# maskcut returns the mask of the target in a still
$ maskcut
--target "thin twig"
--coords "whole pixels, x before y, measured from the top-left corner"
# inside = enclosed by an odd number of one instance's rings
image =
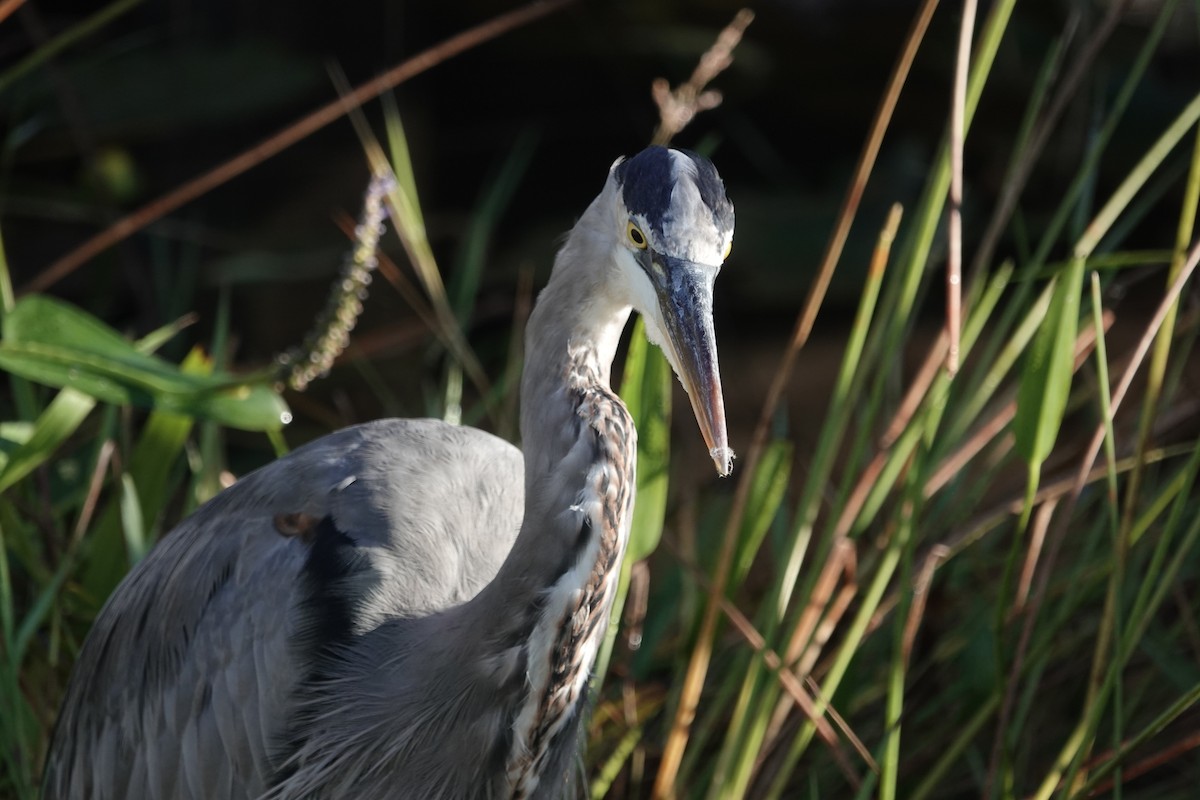
[[[961,329],[962,275],[962,223],[964,139],[966,94],[971,45],[976,14],[976,0],[964,0],[953,87],[950,139],[950,162],[951,168],[949,193],[947,288],[947,328],[949,340],[946,362],[946,367],[951,377],[958,372]]]
[[[705,90],[706,86],[733,63],[732,52],[740,42],[747,28],[754,18],[753,12],[748,9],[741,9],[718,36],[712,47],[702,55],[690,79],[672,92],[669,82],[663,78],[654,79],[651,88],[652,96],[659,110],[660,121],[652,140],[653,145],[667,145],[698,113],[717,107],[723,99],[719,91]]]
[[[1164,749],[1123,768],[1121,776],[1123,782],[1127,783],[1154,769],[1169,763],[1189,751],[1200,747],[1200,731],[1196,731],[1172,743]],[[1123,746],[1121,754],[1108,751],[1093,758],[1088,766],[1088,772],[1126,754]],[[1088,792],[1087,797],[1098,797],[1107,795],[1114,786],[1114,778],[1109,778],[1099,783]]]
[[[835,537],[848,536],[852,526],[887,463],[891,449],[918,410],[938,372],[939,366],[944,363],[948,346],[948,334],[943,330],[930,348],[922,365],[896,411],[881,439],[878,451],[864,470],[848,498],[834,527]]]
[[[151,223],[279,153],[386,91],[463,52],[569,5],[576,0],[538,0],[455,35],[411,58],[315,111],[212,170],[193,179],[120,219],[107,229],[89,239],[50,265],[20,290],[21,294],[42,291],[71,273],[87,261]]]
[[[949,554],[949,548],[936,544],[924,560],[913,586],[913,595],[908,617],[905,622],[902,640],[901,657],[906,669],[910,661],[917,633],[925,611],[928,594],[936,570]]]
[[[1024,609],[1028,600],[1030,588],[1044,544],[1046,533],[1059,500],[1054,498],[1040,504],[1034,516],[1025,557],[1009,617],[1014,617],[1020,614]]]
[[[88,486],[78,519],[67,547],[67,552],[73,552],[82,540],[91,523],[105,479],[105,475],[115,450],[115,441],[106,438],[99,449],[95,465]]]
[[[931,346],[921,367],[918,371],[881,439],[880,449],[890,449],[905,431],[927,393],[938,373],[938,367],[948,358],[949,338],[944,330]]]
[[[23,0],[2,0],[0,3],[0,23],[2,23],[26,2]]]

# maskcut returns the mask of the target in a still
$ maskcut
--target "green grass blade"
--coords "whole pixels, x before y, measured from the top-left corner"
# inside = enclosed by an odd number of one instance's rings
[[[379,172],[389,168],[397,178],[388,194],[395,230],[428,297],[433,313],[434,332],[449,352],[461,365],[466,374],[479,391],[491,416],[495,416],[494,402],[489,381],[452,310],[441,272],[430,246],[421,208],[409,150],[398,110],[390,97],[385,97],[385,123],[391,156],[391,165],[381,163],[384,159],[377,144],[364,133],[364,147],[373,166]]]
[[[158,350],[185,329],[193,324],[197,319],[196,315],[188,314],[156,329],[137,340],[133,345],[140,353],[151,354]]]
[[[887,669],[884,717],[884,741],[880,761],[879,800],[895,800],[900,771],[902,720],[905,698],[905,688],[909,660],[905,640],[908,612],[911,605],[911,592],[906,590],[901,595],[901,600],[894,614],[893,625],[894,632],[892,657]],[[899,551],[898,584],[904,587],[910,586],[912,554],[908,544],[915,536],[915,518],[921,490],[910,482],[895,532],[892,538]],[[914,468],[912,475],[916,477],[920,472]]]
[[[900,205],[895,205],[880,237],[876,259],[868,272],[817,445],[801,493],[773,585],[764,604],[770,630],[786,619],[816,525],[820,508],[846,434],[857,410],[853,401],[863,370],[862,352],[870,332],[885,274],[886,256],[902,213]],[[717,763],[729,770],[728,783],[735,796],[748,790],[756,760],[753,756],[762,740],[779,692],[778,685],[765,682],[762,660],[754,659],[742,681],[741,703],[753,697],[757,706],[740,717],[741,727],[730,729]],[[834,542],[828,537],[820,543],[814,558],[814,563],[822,563]],[[799,589],[801,596],[810,590],[817,570]],[[786,646],[776,643],[773,647],[786,653]]]
[[[1075,256],[1086,258],[1095,250],[1097,245],[1121,215],[1132,200],[1179,142],[1200,119],[1200,94],[1197,94],[1175,119],[1130,172],[1090,223],[1075,247]]]
[[[50,460],[62,443],[76,431],[94,407],[96,402],[90,397],[68,388],[60,391],[37,419],[27,441],[10,454],[0,474],[0,492],[8,489],[43,464]]]
[[[1106,668],[1113,685],[1112,737],[1114,747],[1118,747],[1123,737],[1124,723],[1122,672],[1125,657],[1121,650],[1123,642],[1123,627],[1122,596],[1129,542],[1126,528],[1122,526],[1118,491],[1117,462],[1106,345],[1104,333],[1102,300],[1099,277],[1094,271],[1091,275],[1092,320],[1096,336],[1095,355],[1100,416],[1104,427],[1104,448],[1108,497],[1105,504],[1113,547],[1113,557],[1099,633],[1096,640],[1085,708],[1096,701],[1096,695]]]
[[[1038,486],[1041,467],[1053,448],[1064,417],[1072,383],[1075,340],[1077,335],[1085,258],[1077,257],[1069,264],[1065,273],[1056,279],[1047,315],[1032,342],[1019,383],[1016,414],[1013,425],[1017,451],[1025,461],[1028,471],[1025,507],[1021,524],[1024,529],[1032,510],[1033,498]]]
[[[12,644],[16,638],[16,613],[12,579],[9,565],[8,554],[9,546],[6,539],[12,532],[6,532],[5,525],[0,525],[0,633],[6,646],[5,656],[11,651]],[[0,507],[5,517],[15,518],[15,514],[7,500],[0,498]]]
[[[641,726],[630,727],[618,742],[612,753],[597,772],[590,785],[589,797],[595,800],[606,797],[621,770],[637,746],[643,739],[644,732]]]
[[[747,505],[747,513],[743,520],[730,577],[729,590],[732,594],[741,586],[754,560],[771,525],[783,510],[783,503],[790,476],[794,447],[790,442],[780,440],[771,443],[765,449],[751,482]]]
[[[1072,259],[1060,277],[1056,278],[1050,299],[1050,306],[1028,352],[1016,396],[1016,415],[1013,421],[1016,450],[1025,461],[1028,472],[1025,509],[1021,524],[1023,529],[1031,511],[1043,462],[1050,456],[1065,414],[1074,372],[1075,337],[1079,331],[1079,312],[1080,294],[1084,286],[1084,257]]]
[[[391,169],[397,179],[389,195],[392,208],[392,218],[414,268],[439,317],[439,322],[445,323],[444,316],[449,313],[448,295],[438,266],[430,245],[420,202],[409,149],[400,116],[393,101],[385,105],[385,126],[391,158]]]
[[[232,427],[255,431],[279,428],[291,418],[285,403],[272,387],[262,382],[247,382],[226,374],[188,372],[140,350],[98,319],[76,308],[47,297],[35,295],[21,299],[4,321],[4,339],[0,344],[0,367],[28,379],[58,387],[69,387],[111,404],[133,404],[212,419]]]
[[[194,418],[163,411],[155,411],[149,415],[130,456],[120,492],[101,513],[91,533],[89,544],[89,555],[81,581],[94,599],[101,600],[108,596],[130,566],[138,561],[153,542],[151,532],[171,496],[170,487],[175,477],[175,469],[194,424]],[[202,375],[211,369],[211,362],[196,348],[180,366],[185,373]],[[136,497],[137,509],[127,506]]]
[[[23,76],[41,66],[61,52],[93,34],[114,20],[138,6],[144,0],[116,0],[57,36],[0,75],[0,94],[5,91]]]
[[[475,298],[481,283],[493,234],[498,226],[535,154],[539,138],[533,131],[526,129],[516,140],[493,179],[489,182],[480,201],[472,212],[461,250],[455,261],[453,277],[448,288],[451,299],[451,305],[461,325],[466,325],[472,313]]]
[[[129,473],[121,474],[121,485],[119,501],[121,528],[124,535],[126,553],[130,568],[141,561],[149,547],[148,538],[136,484]]]
[[[644,321],[639,317],[633,327],[620,393],[634,421],[638,434],[637,501],[634,508],[632,528],[626,558],[631,561],[638,561],[650,555],[658,546],[665,515],[669,481],[672,372],[669,364],[660,350],[648,342],[644,332]]]
[[[73,565],[70,561],[64,561],[50,582],[44,585],[36,598],[25,613],[24,618],[14,637],[10,657],[14,664],[19,664],[24,660],[28,647],[46,618],[52,611],[60,589]]]
[[[1103,780],[1132,753],[1177,718],[1200,703],[1200,683],[1190,688],[1125,745],[1110,759],[1099,765],[1089,776],[1088,780],[1075,791],[1069,794],[1070,800],[1082,800],[1093,796],[1094,787]]]

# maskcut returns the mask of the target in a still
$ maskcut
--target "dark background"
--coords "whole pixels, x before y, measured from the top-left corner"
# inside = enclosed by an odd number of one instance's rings
[[[329,69],[336,64],[353,86],[513,3],[348,1],[340,4],[174,0],[143,3],[0,91],[0,123],[6,130],[0,174],[0,225],[14,282],[20,286],[107,223],[231,157],[336,96]],[[659,75],[678,85],[742,4],[730,2],[593,2],[581,2],[435,68],[397,88],[429,232],[448,281],[477,201],[512,149],[532,140],[536,148],[490,242],[487,271],[468,333],[492,375],[502,370],[519,269],[533,267],[535,287],[544,282],[557,238],[595,195],[613,158],[646,145],[658,118],[648,87]],[[735,448],[741,447],[816,268],[859,151],[917,5],[906,0],[763,0],[732,67],[715,81],[725,103],[695,120],[675,143],[712,153],[738,211],[737,243],[718,287],[717,321]],[[348,120],[341,120],[96,257],[50,290],[131,333],[143,333],[193,309],[202,321],[165,353],[174,357],[211,334],[219,292],[228,291],[237,367],[255,366],[300,340],[348,246],[333,217],[357,211],[368,174],[361,146]],[[892,201],[912,210],[947,121],[960,4],[942,3],[908,82],[811,347],[801,356],[789,402],[795,420],[818,419],[877,229]],[[435,387],[439,354],[395,291],[379,281],[357,333],[390,391],[373,389],[363,370],[344,364],[300,400],[293,446],[315,429],[391,414],[421,414]],[[1037,70],[1070,13],[1079,13],[1081,37],[1097,24],[1105,5],[1046,1],[1019,3],[967,143],[965,211],[968,256],[994,201]],[[1136,2],[1097,62],[1086,91],[1071,105],[1022,202],[1022,211],[1033,224],[1057,201],[1160,4]],[[1101,202],[1197,89],[1200,71],[1194,4],[1186,3],[1113,142],[1094,193]],[[0,66],[14,64],[96,10],[90,2],[30,2],[0,25]],[[1172,241],[1181,187],[1177,183],[1129,241],[1160,247]],[[941,320],[936,288],[924,313],[931,331]],[[378,101],[365,109],[381,136],[383,115]],[[386,247],[401,262],[401,249],[390,235]]]

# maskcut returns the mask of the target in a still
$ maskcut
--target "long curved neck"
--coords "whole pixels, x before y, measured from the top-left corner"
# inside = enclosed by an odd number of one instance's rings
[[[491,652],[492,663],[506,663],[520,680],[511,683],[511,741],[505,769],[516,796],[532,793],[546,764],[575,752],[574,725],[596,652],[604,636],[629,529],[634,489],[636,434],[625,406],[609,387],[610,367],[630,308],[612,299],[598,282],[606,265],[584,263],[580,254],[595,250],[574,239],[589,234],[579,226],[558,257],[550,282],[541,295],[528,324],[522,390],[521,428],[525,458],[525,515],[515,545],[493,581],[471,603],[472,627],[481,634],[480,647]]]
[[[597,280],[604,266],[583,263],[578,254],[590,249],[570,239],[559,254],[552,277],[540,296],[527,326],[525,362],[521,390],[521,429],[525,466],[525,514],[520,534],[496,578],[481,592],[480,607],[494,610],[502,629],[518,622],[511,610],[538,604],[539,595],[554,585],[587,549],[579,528],[585,521],[581,500],[595,489],[595,480],[627,483],[632,494],[634,431],[626,410],[609,386],[612,360],[631,309],[611,300]],[[578,228],[572,237],[587,235]]]

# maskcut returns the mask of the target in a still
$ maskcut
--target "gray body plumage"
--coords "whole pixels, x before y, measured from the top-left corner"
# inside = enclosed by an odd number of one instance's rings
[[[266,790],[286,753],[297,689],[314,674],[313,662],[334,655],[322,652],[312,614],[318,610],[333,625],[345,614],[365,633],[385,619],[425,615],[469,600],[494,576],[518,533],[523,512],[520,451],[490,434],[429,420],[386,420],[348,428],[321,439],[241,479],[178,526],[127,579],[98,618],[75,671],[46,781],[47,797],[142,798],[257,797]],[[325,541],[279,533],[274,516],[295,513],[329,519],[354,542],[340,547],[325,530]],[[338,581],[328,592],[357,599],[355,609],[312,608],[312,583],[324,577]],[[357,559],[338,574],[336,559],[351,556]],[[370,641],[356,636],[355,645],[369,654]]]
[[[238,481],[170,532],[116,590],[93,626],[72,677],[48,757],[42,793],[48,798],[420,798],[427,800],[571,797],[580,793],[578,725],[586,704],[587,678],[606,624],[628,535],[634,491],[636,433],[625,407],[608,386],[611,363],[631,308],[639,309],[686,387],[719,471],[730,464],[711,321],[711,288],[732,236],[732,210],[711,164],[693,155],[656,148],[613,166],[603,190],[569,234],[528,325],[522,391],[523,453],[491,435],[430,420],[392,420],[356,426],[320,439]]]

